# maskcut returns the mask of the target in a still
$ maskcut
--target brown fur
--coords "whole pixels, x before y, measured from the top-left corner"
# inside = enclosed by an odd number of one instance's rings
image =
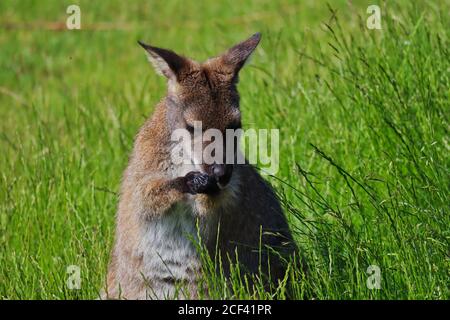
[[[174,176],[170,155],[172,144],[170,136],[173,130],[191,125],[195,121],[202,121],[203,129],[214,128],[224,131],[227,127],[240,127],[239,96],[236,87],[239,71],[250,54],[259,42],[258,34],[218,57],[199,63],[177,55],[170,51],[142,44],[158,70],[168,78],[168,94],[157,106],[151,119],[147,120],[137,135],[131,157],[123,178],[117,217],[116,239],[112,254],[107,280],[106,297],[135,299],[146,298],[163,298],[151,290],[172,293],[169,282],[180,280],[188,284],[190,295],[175,295],[179,297],[195,297],[197,276],[201,269],[199,260],[184,241],[178,237],[177,232],[183,233],[189,221],[199,221],[202,240],[207,246],[211,254],[215,254],[216,246],[221,251],[226,273],[228,269],[227,255],[233,256],[237,247],[242,267],[252,273],[258,273],[260,254],[257,249],[261,244],[274,247],[282,254],[290,254],[296,251],[287,223],[275,194],[251,165],[234,165],[229,185],[218,194],[189,194],[186,176]],[[283,276],[285,267],[276,256],[270,256],[270,275],[273,281]],[[159,252],[168,257],[164,263],[181,274],[168,277],[166,271],[161,269],[156,256]],[[265,250],[262,254],[262,270],[269,274],[268,262],[269,256]],[[152,232],[159,232],[166,235],[167,239],[152,238]],[[169,250],[179,250],[181,257],[186,253],[186,258],[170,255]],[[203,165],[200,171],[210,173],[210,166]],[[217,238],[218,223],[221,233]]]

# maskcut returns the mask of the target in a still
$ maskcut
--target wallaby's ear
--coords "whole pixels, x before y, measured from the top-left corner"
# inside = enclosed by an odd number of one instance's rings
[[[181,70],[189,64],[189,61],[185,58],[176,54],[175,52],[166,49],[154,47],[146,44],[140,41],[137,42],[147,51],[149,60],[153,65],[158,73],[165,76],[169,79],[177,79],[179,75]]]
[[[238,73],[255,49],[260,41],[262,35],[258,32],[250,37],[250,38],[238,44],[231,48],[221,56],[222,62],[223,64],[232,69],[233,73]]]

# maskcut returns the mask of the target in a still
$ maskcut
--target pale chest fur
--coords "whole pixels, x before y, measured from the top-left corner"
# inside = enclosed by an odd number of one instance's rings
[[[154,298],[165,298],[175,295],[180,296],[175,291],[174,281],[180,281],[190,284],[195,284],[200,271],[200,261],[198,251],[196,247],[200,235],[202,243],[214,241],[220,217],[224,211],[235,202],[233,198],[237,197],[238,181],[238,173],[230,181],[227,190],[223,190],[221,197],[213,202],[206,197],[199,195],[195,196],[187,195],[185,200],[176,204],[167,212],[163,215],[148,221],[141,225],[140,238],[137,249],[138,255],[142,257],[142,266],[141,271],[143,276],[150,285],[150,296]],[[167,175],[171,178],[182,176],[191,171],[200,171],[200,167],[193,162],[176,165],[171,162],[167,166]]]
[[[139,254],[142,258],[142,272],[144,277],[152,283],[150,284],[157,295],[169,295],[174,293],[173,281],[186,281],[190,282],[195,280],[195,276],[199,271],[200,264],[194,243],[197,234],[195,220],[192,215],[190,207],[185,205],[178,205],[169,212],[163,217],[150,221],[141,227],[142,237],[138,248]]]
[[[185,201],[178,203],[162,216],[153,219],[142,224],[140,232],[141,235],[137,250],[138,255],[142,257],[142,275],[151,287],[147,294],[154,298],[169,298],[180,294],[175,291],[175,282],[194,283],[200,271],[200,262],[197,250],[195,244],[198,240],[198,230],[205,231],[210,223],[208,218],[204,217],[200,219],[197,213],[195,200],[193,196],[188,196]],[[187,172],[196,169],[194,165],[189,165],[177,166],[170,165],[168,175],[172,177],[183,176]]]

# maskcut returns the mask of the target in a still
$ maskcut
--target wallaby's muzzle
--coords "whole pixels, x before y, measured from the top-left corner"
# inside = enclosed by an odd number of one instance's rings
[[[229,182],[231,178],[233,170],[233,165],[231,164],[219,164],[215,163],[215,164],[210,165],[208,169],[208,174],[209,174],[215,178],[220,189],[224,188]]]

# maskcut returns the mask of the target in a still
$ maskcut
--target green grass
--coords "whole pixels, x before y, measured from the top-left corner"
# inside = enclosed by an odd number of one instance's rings
[[[299,246],[307,261],[309,272],[305,280],[297,269],[289,272],[294,298],[339,299],[449,299],[450,260],[449,161],[450,67],[448,1],[381,3],[383,30],[368,30],[365,23],[367,3],[363,1],[333,1],[330,5],[336,13],[317,1],[241,1],[238,6],[230,1],[201,2],[171,1],[111,1],[105,2],[79,1],[82,13],[82,31],[54,30],[56,21],[65,24],[67,4],[59,1],[6,1],[0,2],[0,289],[2,299],[93,299],[103,284],[113,238],[115,213],[120,180],[136,131],[165,92],[165,81],[153,73],[137,40],[172,49],[200,60],[217,54],[256,31],[263,32],[263,40],[251,62],[242,73],[239,85],[244,127],[280,129],[280,172],[269,180],[279,193]],[[224,279],[211,275],[207,279],[212,297],[253,298],[234,278],[230,289],[223,286]],[[66,269],[70,264],[81,267],[82,290],[68,290]],[[366,285],[368,265],[378,265],[381,271],[381,289],[369,290]],[[284,298],[282,286],[274,295],[259,293],[266,298]]]

